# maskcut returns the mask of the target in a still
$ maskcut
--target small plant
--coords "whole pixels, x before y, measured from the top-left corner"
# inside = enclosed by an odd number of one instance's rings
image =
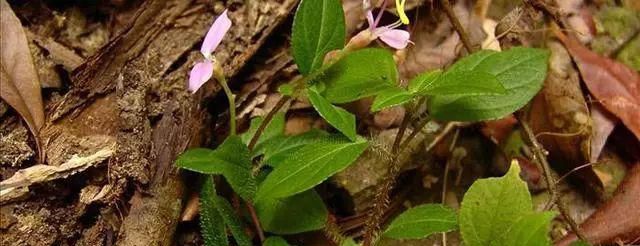
[[[176,162],[179,167],[202,174],[222,176],[247,207],[246,211],[253,220],[259,240],[266,245],[287,245],[286,241],[278,236],[322,229],[327,222],[328,212],[322,200],[313,188],[354,162],[369,145],[367,139],[356,133],[356,116],[336,105],[375,96],[371,111],[399,105],[410,110],[426,104],[430,118],[443,121],[478,121],[503,117],[523,107],[540,89],[546,74],[548,53],[544,50],[528,48],[514,48],[504,52],[480,51],[463,58],[446,70],[428,71],[413,78],[406,89],[400,85],[393,51],[403,49],[411,44],[409,32],[400,28],[410,22],[404,13],[404,1],[395,1],[400,20],[390,26],[377,26],[386,6],[386,0],[375,19],[366,0],[364,6],[369,27],[345,42],[344,12],[339,0],[302,0],[296,12],[292,32],[292,54],[303,78],[278,88],[284,99],[263,118],[254,119],[249,130],[241,135],[236,134],[235,100],[213,52],[231,26],[225,10],[216,20],[207,34],[201,50],[206,60],[195,65],[190,75],[189,89],[194,92],[212,77],[222,86],[229,100],[230,134],[216,149],[191,149],[182,154]],[[466,245],[524,245],[520,242],[532,242],[525,245],[547,245],[548,223],[553,214],[533,212],[525,183],[518,178],[519,168],[514,164],[506,177],[477,181],[466,193],[458,216],[451,208],[433,204],[417,206],[398,216],[381,235],[393,238],[422,238],[434,233],[460,229]],[[228,230],[238,245],[251,245],[252,241],[243,229],[244,213],[237,213],[225,198],[217,195],[212,178],[208,177],[201,188],[201,226],[206,245],[229,245]],[[316,129],[300,135],[284,136],[284,114],[278,112],[285,102],[295,98],[307,98],[316,110],[337,132],[331,133]],[[377,202],[383,207],[399,170],[393,158],[390,175],[378,194]],[[375,210],[369,219],[364,245],[368,245],[376,240],[381,214]],[[412,139],[397,137],[392,153],[397,156],[403,145]],[[391,48],[370,48],[372,41],[379,39]],[[408,113],[406,122],[419,120]],[[353,240],[345,240],[343,245],[354,245]],[[266,239],[263,230],[273,235]]]

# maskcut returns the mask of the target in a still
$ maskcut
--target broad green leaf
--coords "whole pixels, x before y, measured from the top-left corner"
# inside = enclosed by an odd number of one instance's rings
[[[212,198],[218,211],[227,227],[232,234],[238,246],[251,246],[252,244],[251,239],[247,235],[244,230],[244,228],[240,219],[236,214],[233,208],[226,199],[217,195]]]
[[[344,13],[342,9],[342,3],[338,0],[303,0],[300,4],[296,12],[293,23],[292,38],[292,53],[299,70],[302,74],[306,75],[321,67],[326,53],[332,50],[340,49],[344,46],[345,38],[345,30]]]
[[[442,75],[442,70],[437,70],[429,71],[418,75],[410,81],[408,87],[408,91],[412,94],[416,94],[422,90],[424,86],[431,84]]]
[[[344,103],[374,95],[391,86],[396,86],[398,77],[396,65],[392,55],[389,51],[377,48],[369,48],[350,53],[328,69],[318,80],[324,83],[326,87],[322,94],[326,98],[333,103]]]
[[[264,147],[264,143],[271,139],[284,133],[285,121],[285,113],[276,113],[268,124],[258,140],[254,149],[253,154],[258,155],[262,153]],[[241,139],[244,144],[248,145],[251,139],[252,139],[263,120],[263,117],[257,117],[253,119],[252,118],[249,129],[245,133],[241,134]]]
[[[403,89],[398,87],[390,87],[377,94],[377,95],[371,107],[371,112],[376,112],[381,110],[387,108],[398,105],[401,105],[413,99],[413,97],[410,93]]]
[[[333,138],[326,132],[317,129],[313,129],[309,131],[298,135],[288,136],[283,135],[269,140],[265,147],[263,162],[273,167],[276,167],[296,151],[308,144],[321,142],[332,141]]]
[[[338,138],[332,143],[324,143],[310,144],[300,149],[294,153],[287,159],[276,167],[260,185],[256,197],[256,202],[262,199],[275,198],[280,198],[294,195],[309,189],[320,183],[334,174],[342,170],[348,166],[359,157],[368,145],[365,139],[360,138],[353,142],[343,138]]]
[[[235,192],[246,201],[251,201],[255,195],[256,187],[256,183],[251,170],[252,164],[248,148],[242,142],[238,136],[230,136],[215,150],[200,148],[188,150],[179,156],[176,162],[177,166],[184,169],[205,174],[215,174],[224,176]]]
[[[425,204],[410,209],[404,212],[394,219],[384,233],[384,236],[396,239],[418,239],[427,237],[433,233],[453,231],[457,226],[456,213],[451,209],[439,204]]]
[[[494,240],[492,246],[509,246],[513,245],[526,246],[546,246],[551,245],[548,233],[550,230],[550,223],[555,215],[553,212],[544,212],[542,213],[534,213],[523,216],[505,232],[500,240]]]
[[[347,137],[353,141],[355,141],[357,136],[356,131],[356,120],[354,115],[343,109],[333,105],[326,99],[319,94],[314,88],[309,88],[308,91],[309,100],[318,113],[330,124]]]
[[[269,237],[264,241],[262,245],[265,246],[289,246],[288,242],[284,239],[282,237],[272,236],[270,237]]]
[[[464,195],[459,213],[459,225],[461,234],[466,246],[484,246],[493,244],[503,236],[521,217],[533,213],[532,202],[526,183],[520,179],[519,175],[520,171],[518,164],[514,162],[505,176],[497,178],[492,178],[482,179],[475,181]]]
[[[422,95],[430,95],[434,96],[443,95],[470,95],[501,94],[505,93],[506,91],[503,85],[498,81],[497,77],[484,71],[470,70],[450,70],[438,76],[437,79],[423,83],[418,93]]]
[[[530,48],[513,48],[507,51],[499,52],[483,50],[462,59],[449,70],[464,71],[482,71],[494,75],[507,91],[503,94],[495,95],[450,95],[434,96],[429,103],[430,114],[436,119],[450,121],[476,121],[500,118],[513,112],[522,107],[538,93],[546,76],[547,68],[548,51]]]
[[[317,193],[312,189],[289,197],[283,198],[264,199],[256,204],[256,210],[264,230],[272,233],[281,234],[293,234],[321,229],[325,226],[328,213],[323,201]]]
[[[211,177],[207,177],[201,188],[200,195],[200,220],[201,232],[204,240],[204,244],[208,246],[225,246],[229,245],[224,223],[223,219],[216,207],[216,204],[213,198],[217,196]]]

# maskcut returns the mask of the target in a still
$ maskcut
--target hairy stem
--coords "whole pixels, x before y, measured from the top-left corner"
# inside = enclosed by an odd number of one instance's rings
[[[565,219],[573,231],[581,240],[586,241],[586,239],[582,231],[579,227],[577,223],[571,218],[567,208],[561,199],[558,199],[559,195],[557,190],[555,178],[551,172],[550,167],[543,149],[541,145],[537,140],[534,133],[530,127],[523,119],[519,118],[518,120],[524,130],[527,137],[531,143],[535,158],[541,166],[545,179],[552,201],[554,201],[558,209]]]
[[[393,156],[389,163],[389,172],[384,179],[382,183],[378,188],[378,190],[374,199],[373,208],[369,215],[365,224],[365,229],[363,245],[366,246],[371,246],[378,232],[384,216],[384,214],[389,205],[389,195],[395,183],[396,177],[399,175],[401,168],[398,163],[401,150],[401,143],[415,110],[425,101],[421,100],[418,104],[414,105],[405,115],[396,135],[391,152],[392,156]],[[406,138],[405,142],[410,142],[415,135]]]
[[[475,51],[474,47],[473,46],[467,33],[464,28],[461,24],[459,20],[456,16],[450,3],[449,0],[440,0],[440,2],[445,11],[446,14],[448,18],[454,27],[459,36],[464,46],[468,53],[471,53]]]

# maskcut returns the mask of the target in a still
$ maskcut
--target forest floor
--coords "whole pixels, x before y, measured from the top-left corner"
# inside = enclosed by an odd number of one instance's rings
[[[8,76],[35,76],[41,82],[34,88],[17,88],[24,102],[21,107],[11,106],[4,94],[0,106],[0,245],[203,245],[198,223],[196,174],[177,170],[173,161],[189,147],[218,145],[228,133],[228,109],[224,93],[216,83],[208,83],[196,93],[187,92],[188,71],[201,58],[198,50],[213,19],[226,8],[234,25],[216,52],[236,94],[239,131],[247,130],[252,117],[266,115],[281,98],[277,86],[298,79],[299,73],[290,52],[290,31],[297,0],[206,1],[202,0],[8,1],[2,0],[2,53],[20,44],[5,35],[23,29],[29,49],[16,48],[17,58],[2,57],[3,73],[2,90],[6,90],[5,65],[16,63],[34,63],[36,76],[16,71]],[[536,209],[559,210],[548,202],[557,198],[566,208],[552,223],[551,238],[558,242],[573,233],[564,214],[580,225],[586,237],[602,245],[640,244],[640,131],[640,0],[528,0],[452,1],[454,12],[475,48],[499,50],[522,45],[550,50],[549,71],[543,88],[525,108],[503,119],[470,123],[429,121],[410,144],[411,150],[398,159],[402,171],[393,190],[386,220],[414,205],[429,202],[459,208],[464,193],[476,179],[505,175],[513,158],[518,160]],[[340,234],[361,239],[378,186],[389,172],[389,162],[380,161],[381,152],[372,147],[350,166],[317,187]],[[409,28],[413,44],[404,52],[398,67],[402,82],[426,70],[444,69],[468,53],[441,5],[437,0],[409,0],[406,7],[412,22]],[[358,118],[357,131],[378,146],[391,146],[407,112],[401,106],[370,113],[372,99],[366,98],[342,106]],[[286,105],[285,134],[301,134],[315,128],[330,129],[330,125],[319,116],[307,100],[294,100]],[[367,26],[361,7],[362,0],[342,0],[348,38]],[[295,245],[333,245],[325,230],[286,236]],[[382,239],[381,245],[443,245],[439,235],[419,240]],[[547,155],[556,182],[549,186],[535,156],[540,149]],[[553,36],[552,21],[577,38],[578,43],[567,43]],[[448,245],[461,245],[459,233],[448,233]],[[11,10],[20,22],[5,20]],[[605,86],[593,83],[606,80]],[[26,111],[32,119],[22,117]]]

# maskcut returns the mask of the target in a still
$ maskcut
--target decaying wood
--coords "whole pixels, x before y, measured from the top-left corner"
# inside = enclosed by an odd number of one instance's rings
[[[215,16],[226,7],[220,1],[210,6],[194,1],[172,0],[147,0],[140,5],[130,24],[94,55],[90,57],[72,72],[70,90],[48,113],[49,120],[42,131],[47,156],[46,163],[57,170],[63,168],[69,156],[86,156],[97,151],[97,138],[106,137],[116,139],[117,143],[111,158],[95,164],[108,162],[108,184],[103,184],[107,189],[98,190],[96,185],[88,185],[81,196],[82,203],[95,202],[102,205],[101,216],[81,234],[78,243],[99,242],[106,243],[111,242],[121,245],[171,245],[182,205],[183,185],[178,171],[173,165],[176,156],[190,146],[200,145],[206,139],[203,129],[212,125],[200,105],[204,98],[214,94],[219,90],[215,83],[209,83],[194,96],[186,91],[187,74],[192,64],[200,58],[197,47]],[[234,25],[214,55],[225,65],[225,72],[230,76],[235,75],[254,54],[274,29],[287,17],[297,1],[293,0],[262,0],[245,2],[227,1],[234,6],[229,13]],[[113,213],[122,215],[124,219],[113,225]],[[129,208],[122,209],[122,201],[128,201]]]
[[[47,182],[58,179],[63,179],[75,174],[79,173],[97,164],[101,163],[112,155],[115,150],[115,142],[111,141],[112,142],[92,155],[82,157],[78,156],[74,156],[65,163],[59,166],[53,166],[40,164],[27,168],[21,170],[17,172],[10,178],[0,182],[0,204],[11,202],[24,197],[29,191],[29,186],[36,184]]]

